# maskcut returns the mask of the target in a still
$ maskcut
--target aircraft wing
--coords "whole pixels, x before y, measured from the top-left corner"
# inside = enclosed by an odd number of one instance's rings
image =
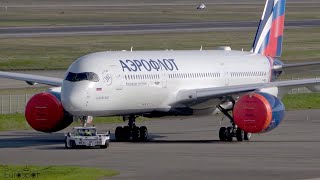
[[[38,83],[39,84],[43,84],[47,85],[56,86],[58,87],[62,85],[62,83],[63,79],[50,77],[42,76],[27,74],[20,73],[6,72],[0,71],[0,77],[5,78],[18,80],[22,81],[26,81],[29,85],[33,85]]]
[[[303,63],[299,63],[289,64],[285,64],[281,66],[284,68],[289,68],[302,67],[309,66],[320,65],[320,62],[305,62]]]
[[[306,71],[310,73],[310,71],[319,72],[320,66],[320,62],[305,62],[301,63],[285,64],[280,65],[276,65],[272,68],[275,70],[281,69],[286,73],[299,73],[306,72]]]
[[[260,89],[267,88],[276,87],[281,88],[290,89],[298,87],[307,87],[312,90],[314,91],[318,91],[318,89],[314,87],[320,84],[320,79],[316,78],[312,78],[314,79],[291,80],[285,81],[279,81],[266,83],[262,83],[243,85],[230,86],[222,87],[204,88],[200,89],[191,89],[181,90],[178,92],[177,99],[177,103],[181,103],[188,102],[198,99],[208,99],[221,97],[231,95],[241,94],[243,93],[252,92]]]

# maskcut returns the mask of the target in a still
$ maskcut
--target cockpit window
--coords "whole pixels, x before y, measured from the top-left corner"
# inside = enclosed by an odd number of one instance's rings
[[[77,73],[69,72],[66,78],[67,81],[69,81],[73,82],[86,80],[96,82],[100,81],[99,80],[99,79],[98,75],[92,72],[87,72]]]

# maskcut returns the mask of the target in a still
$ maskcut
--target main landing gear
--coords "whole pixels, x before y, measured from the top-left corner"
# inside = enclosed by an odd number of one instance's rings
[[[135,121],[138,116],[132,115],[131,114],[128,118],[128,126],[123,126],[125,127],[118,126],[115,131],[115,137],[117,141],[131,141],[129,140],[136,141],[146,141],[148,137],[148,131],[146,127],[144,126],[138,127],[135,125]]]
[[[249,141],[251,137],[251,133],[247,133],[242,130],[239,128],[237,126],[234,122],[233,117],[228,113],[233,109],[225,109],[220,105],[218,105],[217,108],[229,119],[232,125],[228,127],[221,127],[219,131],[219,137],[220,141],[232,141],[234,136],[235,138],[236,136],[237,141],[241,141],[245,140]],[[234,102],[233,103],[234,105]]]

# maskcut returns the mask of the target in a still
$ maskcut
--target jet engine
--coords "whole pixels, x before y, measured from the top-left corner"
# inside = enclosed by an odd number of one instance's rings
[[[64,109],[60,100],[60,94],[56,94],[47,92],[43,92],[35,95],[29,100],[26,106],[25,115],[27,121],[30,126],[34,129],[38,131],[45,132],[55,132],[63,129],[69,126],[73,121],[73,117],[67,113]]]
[[[282,102],[276,97],[267,93],[259,92],[250,93],[246,94],[239,98],[234,107],[233,111],[233,115],[234,121],[237,126],[244,131],[248,133],[260,133],[270,131],[277,127],[283,119],[285,114],[285,108]]]

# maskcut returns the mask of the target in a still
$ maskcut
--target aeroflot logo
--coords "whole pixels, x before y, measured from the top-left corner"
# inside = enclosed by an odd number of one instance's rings
[[[170,71],[179,70],[177,65],[176,64],[174,59],[160,59],[154,60],[150,59],[148,60],[142,59],[140,60],[119,60],[120,63],[122,67],[123,71],[135,71],[133,72],[140,71],[154,71],[152,70],[160,71],[158,70]]]

